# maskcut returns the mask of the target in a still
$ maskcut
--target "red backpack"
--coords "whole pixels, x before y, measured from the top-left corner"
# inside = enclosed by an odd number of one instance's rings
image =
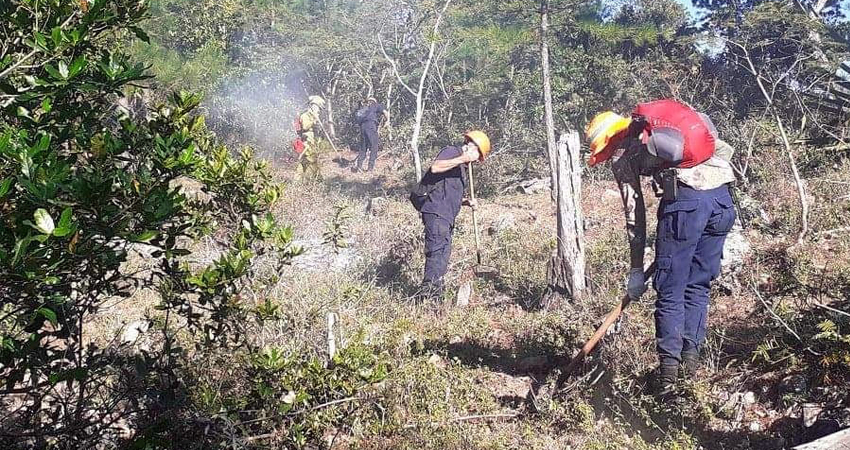
[[[671,167],[687,168],[696,166],[706,161],[712,157],[715,151],[715,138],[708,126],[697,112],[683,104],[671,99],[666,99],[647,103],[639,104],[633,112],[633,117],[642,117],[646,122],[643,138],[645,142],[652,136],[654,129],[659,135],[672,132],[682,136],[681,154],[669,155],[656,155],[668,160]]]

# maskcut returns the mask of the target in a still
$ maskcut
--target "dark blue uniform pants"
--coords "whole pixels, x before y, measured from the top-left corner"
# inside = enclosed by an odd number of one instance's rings
[[[447,271],[451,252],[451,246],[454,224],[441,216],[423,212],[422,217],[425,233],[425,266],[423,282],[423,286],[439,296],[442,292],[443,286],[443,278]]]
[[[361,150],[356,160],[357,167],[362,167],[363,162],[366,158],[367,151],[369,151],[369,167],[370,169],[374,168],[380,144],[377,128],[377,124],[372,122],[368,122],[361,125],[361,133],[362,143]]]
[[[662,201],[659,207],[656,246],[657,271],[654,276],[654,287],[657,293],[655,317],[657,350],[662,364],[677,364],[681,359],[681,351],[699,351],[705,339],[710,283],[720,274],[720,263],[725,238],[735,222],[736,214],[727,185],[712,190],[700,191],[681,185],[676,201]]]

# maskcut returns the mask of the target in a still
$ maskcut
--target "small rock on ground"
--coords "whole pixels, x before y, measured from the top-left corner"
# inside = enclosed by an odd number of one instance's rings
[[[471,281],[467,281],[458,289],[456,301],[456,305],[459,307],[465,307],[469,305],[470,300],[472,293],[472,285]]]
[[[516,223],[516,216],[511,213],[504,213],[495,219],[491,224],[488,229],[488,233],[491,235],[498,234],[514,227]]]
[[[386,198],[382,197],[375,197],[368,200],[366,211],[373,215],[383,215],[387,213],[389,209],[389,202]]]
[[[505,191],[518,191],[527,194],[535,194],[545,192],[551,189],[550,178],[540,178],[538,179],[532,179],[526,180],[511,186]]]
[[[301,247],[306,251],[302,254],[292,259],[292,266],[298,269],[311,272],[326,271],[341,272],[357,263],[361,260],[361,255],[354,249],[350,247],[344,248],[334,249],[328,244],[323,243],[320,239],[308,239],[310,240],[296,241],[292,244]]]
[[[737,271],[742,267],[746,256],[750,253],[751,247],[749,242],[742,232],[741,228],[735,227],[727,236],[724,244],[723,255],[721,262],[721,266],[725,270]]]
[[[606,189],[603,193],[603,197],[608,199],[611,200],[618,200],[621,198],[620,194],[617,190],[611,189]]]
[[[135,343],[141,335],[148,331],[150,326],[150,322],[146,320],[137,320],[127,325],[122,332],[121,339],[122,343],[129,344]]]

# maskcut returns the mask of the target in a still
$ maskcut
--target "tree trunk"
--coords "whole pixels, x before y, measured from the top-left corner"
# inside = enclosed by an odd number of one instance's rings
[[[414,128],[411,138],[410,145],[414,161],[414,166],[417,182],[421,180],[422,175],[421,158],[419,152],[419,136],[421,132],[422,119],[424,115],[424,107],[425,83],[431,66],[433,62],[436,45],[436,40],[432,40],[429,46],[429,51],[425,65],[419,81],[418,90],[414,91],[401,77],[396,62],[386,52],[383,46],[380,34],[378,34],[378,41],[382,52],[385,58],[391,65],[396,78],[403,87],[416,98],[416,108]],[[439,26],[451,0],[446,0],[441,10],[437,15],[432,34],[430,39],[436,39]]]
[[[414,162],[414,166],[416,181],[419,182],[422,177],[421,159],[419,149],[419,137],[421,130],[421,123],[424,112],[423,97],[423,85],[420,83],[420,88],[416,95],[416,106],[415,121],[410,143],[412,153]],[[427,72],[423,72],[423,79],[425,74]]]
[[[555,131],[551,87],[551,77],[549,61],[549,52],[547,39],[548,31],[548,16],[549,0],[541,0],[541,20],[540,29],[541,51],[543,85],[544,103],[544,118],[546,129],[547,149],[550,165],[550,170],[553,175],[551,182],[551,197],[554,202],[556,200],[558,189],[557,181],[554,175],[557,169]]]
[[[328,129],[327,131],[331,139],[336,139],[335,126],[334,109],[333,111],[332,99],[335,95],[337,87],[338,80],[334,80],[332,87],[330,91],[330,95],[326,95],[326,99],[328,119]]]
[[[417,182],[421,181],[422,175],[421,159],[419,151],[419,137],[421,132],[422,118],[424,114],[424,107],[425,83],[431,66],[433,62],[437,42],[436,39],[438,28],[446,10],[449,5],[451,0],[446,0],[442,9],[438,14],[433,29],[432,40],[429,47],[429,52],[419,83],[418,89],[416,93],[416,105],[415,122],[411,140],[411,147],[413,155],[416,178]]]
[[[553,253],[549,266],[547,294],[545,300],[548,303],[558,297],[567,297],[578,301],[586,289],[585,264],[584,221],[581,206],[581,170],[579,153],[580,149],[580,140],[578,132],[571,131],[567,134],[562,134],[554,152],[556,163],[551,174],[554,184],[559,187],[556,193],[557,247]]]
[[[793,450],[835,450],[850,449],[850,429],[845,429],[811,442],[794,447]]]
[[[388,138],[389,141],[392,141],[393,137],[393,129],[391,120],[392,116],[391,111],[391,106],[392,96],[393,84],[391,81],[388,85],[386,101],[387,122]]]
[[[774,109],[773,115],[781,134],[783,143],[798,193],[798,197],[801,208],[801,225],[797,240],[797,245],[801,245],[809,229],[808,222],[808,218],[809,210],[807,196],[804,182],[801,177],[796,163],[792,147],[788,138],[781,119]]]

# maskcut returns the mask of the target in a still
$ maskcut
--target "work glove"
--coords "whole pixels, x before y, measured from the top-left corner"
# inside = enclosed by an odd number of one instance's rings
[[[629,277],[627,285],[627,295],[633,300],[638,300],[646,290],[646,278],[642,268],[632,268],[629,273]]]

